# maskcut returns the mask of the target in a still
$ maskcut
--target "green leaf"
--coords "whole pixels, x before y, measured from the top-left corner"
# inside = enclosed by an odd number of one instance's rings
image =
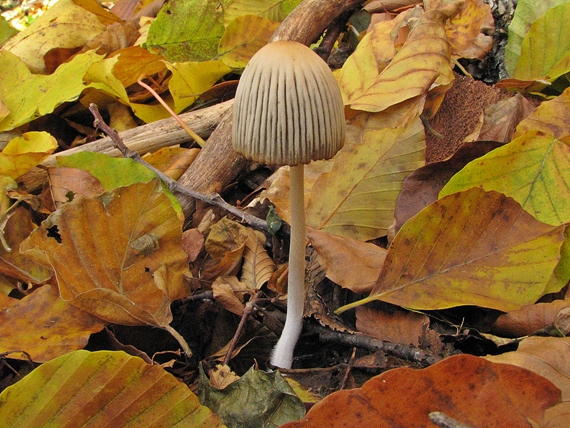
[[[236,18],[250,15],[267,19],[272,21],[279,22],[283,20],[284,16],[282,8],[283,0],[231,0],[224,11],[224,26],[228,27]]]
[[[539,222],[529,214],[514,200],[496,192],[485,192],[479,188],[472,188],[466,191],[447,196],[430,205],[406,222],[396,236],[390,247],[378,280],[369,297],[338,309],[342,311],[375,300],[380,300],[400,306],[420,310],[434,310],[466,305],[474,305],[508,312],[533,303],[549,291],[547,287],[553,272],[560,259],[560,254],[565,226],[556,227]]]
[[[512,77],[523,80],[543,79],[552,82],[562,75],[570,71],[570,26],[567,25],[570,20],[570,2],[550,9],[533,23],[521,46],[521,54]]]
[[[204,0],[188,0],[177,2],[168,2],[162,8],[150,28],[145,47],[154,52],[162,54],[171,62],[203,61],[213,59],[216,55],[219,41],[224,31],[222,7],[223,2]]]
[[[81,427],[163,427],[222,427],[222,423],[210,410],[200,404],[197,398],[188,387],[159,366],[146,364],[143,360],[120,351],[116,352],[105,351],[91,352],[80,350],[62,356],[40,366],[20,381],[4,390],[0,396],[0,419],[3,427],[32,427],[36,428],[72,426]]]
[[[212,386],[202,369],[200,370],[199,391],[200,402],[208,407],[217,414],[228,427],[242,428],[246,426],[251,428],[276,427],[285,423],[301,419],[306,414],[304,405],[278,371],[272,373],[256,370],[252,367],[242,377],[221,390]]]
[[[16,34],[18,34],[18,30],[17,30],[10,25],[3,16],[0,16],[0,47],[2,47],[10,38]]]
[[[135,183],[147,183],[156,178],[156,174],[140,164],[131,159],[125,158],[115,158],[104,154],[93,152],[82,152],[67,156],[62,156],[57,158],[57,165],[61,167],[77,168],[88,172],[99,180],[104,189],[108,191],[121,187],[125,187]]]
[[[1,50],[0,55],[0,98],[10,113],[0,121],[0,131],[10,130],[46,114],[53,112],[56,107],[65,102],[75,101],[86,87],[83,77],[90,66],[94,63],[101,60],[101,56],[92,51],[75,56],[70,62],[63,64],[51,75],[35,75],[30,72],[22,60],[6,50]]]
[[[537,131],[529,131],[506,145],[496,149],[468,164],[450,180],[440,193],[440,198],[450,194],[474,187],[480,187],[487,191],[494,190],[513,198],[528,212],[540,221],[557,226],[570,221],[570,147],[550,135]]]
[[[538,18],[546,13],[550,9],[558,5],[570,2],[570,0],[543,0],[539,1],[533,0],[520,0],[517,5],[513,18],[508,29],[508,42],[505,49],[505,66],[508,73],[512,76],[516,68],[521,52],[521,48],[523,41],[531,26]]]

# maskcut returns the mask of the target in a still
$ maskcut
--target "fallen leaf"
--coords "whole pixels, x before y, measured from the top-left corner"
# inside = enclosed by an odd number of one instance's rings
[[[243,255],[243,260],[241,277],[241,281],[246,285],[249,290],[259,290],[270,278],[277,267],[266,251],[260,237],[251,229],[246,229],[249,236],[245,244]],[[266,237],[262,235],[264,240]]]
[[[80,195],[87,197],[94,197],[103,193],[105,190],[101,185],[100,181],[88,172],[76,168],[58,167],[48,168],[48,177],[51,193],[55,207],[58,208],[63,204],[68,202]]]
[[[183,276],[187,271],[187,256],[181,248],[181,222],[164,192],[160,180],[154,179],[148,183],[136,184],[109,192],[95,198],[78,198],[55,211],[21,246],[25,254],[34,255],[33,249],[43,251],[56,274],[61,297],[72,304],[109,322],[127,325],[148,325],[164,327],[171,322],[170,302],[188,294]],[[172,280],[165,289],[159,280],[165,275]]]
[[[4,45],[3,49],[19,57],[26,65],[33,74],[45,74],[44,55],[53,48],[70,48],[81,47],[89,41],[105,31],[106,26],[121,20],[106,10],[95,0],[62,0],[48,9],[26,29],[11,39]],[[50,88],[49,84],[44,88]],[[79,80],[83,76],[79,75]]]
[[[283,10],[285,6],[282,1],[270,0],[234,0],[224,8],[224,25],[226,28],[230,26],[233,21],[240,17],[248,15],[253,16],[260,17],[274,21],[281,21],[286,14]],[[291,3],[299,3],[297,1]]]
[[[419,346],[420,339],[423,335],[430,322],[428,315],[396,309],[390,313],[389,312],[365,307],[358,307],[356,310],[356,326],[358,331],[380,340],[407,345]]]
[[[30,211],[22,207],[17,207],[7,221],[6,226],[2,232],[6,242],[12,251],[6,251],[3,245],[0,245],[0,274],[23,282],[29,285],[44,283],[52,277],[52,271],[37,263],[20,252],[19,248],[21,243],[35,228]]]
[[[531,103],[518,92],[515,96],[502,100],[484,109],[483,123],[476,139],[507,143],[518,136],[515,129],[531,115],[534,109]]]
[[[247,15],[238,17],[229,24],[221,38],[218,50],[219,57],[227,66],[235,69],[244,68],[255,53],[265,45],[267,44],[271,36],[278,26],[277,22],[264,18],[251,15]]]
[[[194,61],[206,61],[214,58],[217,54],[217,50],[220,39],[224,31],[223,20],[223,8],[218,8],[218,3],[205,0],[190,0],[183,2],[172,2],[164,5],[151,25],[148,34],[144,47],[155,53],[163,55],[170,63]]]
[[[320,265],[325,269],[327,277],[335,283],[356,293],[370,293],[379,275],[386,256],[386,250],[376,245],[355,240],[351,238],[334,235],[330,233],[308,228],[307,235],[313,247],[317,252]]]
[[[570,135],[570,88],[567,88],[561,95],[550,100],[541,103],[536,110],[518,124],[513,138],[517,138],[529,131],[541,131],[545,133],[553,135],[555,138],[560,139]]]
[[[570,19],[570,4],[566,3],[551,8],[542,16],[536,19],[531,26],[521,45],[521,54],[512,77],[526,80],[543,79],[552,82],[570,70],[570,29],[566,24]],[[556,49],[551,48],[556,43]]]
[[[412,98],[419,97],[418,103],[423,105],[423,98],[428,91],[440,86],[446,88],[450,86],[454,78],[450,62],[450,49],[445,33],[445,21],[458,13],[461,5],[456,2],[439,9],[433,10],[424,13],[410,33],[404,45],[387,67],[381,72],[372,84],[361,93],[356,92],[345,102],[354,109],[377,112]],[[430,39],[430,43],[425,43],[426,39]]]
[[[24,174],[47,158],[58,146],[56,139],[46,132],[28,132],[11,140],[2,151],[0,154],[0,174],[15,179]]]
[[[402,183],[406,176],[424,163],[425,138],[421,121],[417,119],[410,127],[395,129],[375,129],[373,125],[363,127],[349,126],[345,145],[332,160],[332,167],[330,171],[321,174],[312,187],[306,214],[306,222],[308,226],[342,236],[346,236],[363,241],[373,239],[385,235],[388,228],[392,223],[396,200],[401,189]]]
[[[239,281],[237,277],[233,276],[232,277],[218,276],[213,282],[211,287],[215,301],[227,310],[241,317],[245,308],[243,296],[247,290],[247,285]]]
[[[404,224],[391,244],[380,276],[369,297],[343,307],[339,311],[375,300],[380,300],[403,307],[421,310],[441,309],[465,305],[473,305],[505,311],[510,311],[532,303],[545,294],[545,289],[560,258],[560,250],[563,240],[564,226],[555,227],[539,222],[523,210],[517,202],[497,192],[485,192],[477,187],[463,192],[452,194],[430,205]]]
[[[528,212],[540,221],[554,225],[560,225],[570,221],[570,188],[567,183],[570,183],[570,147],[552,136],[538,131],[530,131],[510,143],[494,150],[486,155],[467,164],[460,172],[453,176],[440,193],[441,197],[477,186],[487,190],[495,190],[515,199]]]
[[[570,307],[570,300],[554,300],[553,302],[545,303],[537,303],[500,315],[490,328],[490,331],[494,334],[505,337],[521,337],[529,335],[554,324],[561,310]]]
[[[560,390],[549,381],[527,370],[505,364],[495,364],[474,356],[460,355],[448,358],[426,369],[416,370],[405,368],[390,370],[369,380],[360,388],[335,392],[313,406],[302,421],[285,424],[283,428],[329,427],[334,428],[357,426],[363,428],[430,426],[429,413],[438,411],[467,426],[504,427],[529,427],[529,421],[537,423],[542,419],[545,410],[560,401]]]
[[[513,75],[521,53],[521,45],[531,26],[537,19],[545,14],[551,8],[558,5],[568,3],[570,0],[548,0],[544,1],[526,0],[520,0],[517,4],[513,18],[508,28],[508,39],[505,51],[505,67],[509,75]]]
[[[90,335],[101,331],[104,327],[104,323],[99,319],[75,307],[59,298],[57,287],[47,284],[29,294],[8,309],[3,307],[0,313],[0,352],[19,350],[27,352],[35,362],[45,362],[61,356],[69,352],[84,348],[88,342]],[[27,359],[24,355],[14,354],[10,358]],[[6,422],[4,418],[0,416],[0,420]],[[0,403],[0,415],[2,406]]]
[[[0,67],[3,71],[0,75],[0,98],[10,113],[0,121],[0,131],[10,130],[51,112],[59,105],[78,99],[81,93],[86,87],[83,77],[91,65],[101,60],[102,57],[92,51],[76,56],[69,62],[62,65],[51,75],[40,75],[32,74],[21,59],[7,50],[1,50],[0,55]]]
[[[395,221],[395,231],[399,230],[405,222],[418,213],[424,208],[437,200],[440,192],[449,180],[467,164],[475,159],[479,158],[490,151],[500,146],[500,144],[492,141],[478,141],[480,142],[467,143],[463,144],[451,157],[443,161],[433,162],[419,168],[414,171],[404,180],[402,190],[398,196],[394,213]]]
[[[222,421],[208,409],[202,405],[188,387],[159,366],[146,364],[143,360],[120,351],[101,351],[97,352],[75,351],[41,365],[20,381],[4,390],[0,396],[0,417],[4,427],[45,427],[49,426],[120,427],[131,425],[139,427],[165,427],[184,426],[223,427]]]
[[[203,371],[200,372],[200,378],[198,387],[200,402],[207,406],[218,415],[229,428],[254,427],[277,427],[284,423],[302,418],[305,413],[305,407],[279,372],[268,373],[252,368],[239,379],[220,390],[211,385]]]

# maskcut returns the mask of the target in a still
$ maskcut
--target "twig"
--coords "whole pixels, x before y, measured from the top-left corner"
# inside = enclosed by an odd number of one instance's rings
[[[232,339],[229,345],[228,350],[223,361],[223,365],[227,365],[232,357],[233,352],[240,338],[244,328],[249,315],[254,311],[256,299],[254,299],[246,303],[240,322]]]
[[[138,153],[131,150],[126,146],[117,132],[105,123],[100,114],[96,105],[92,103],[89,108],[95,119],[94,126],[100,129],[106,133],[125,157],[132,159],[154,172],[167,186],[170,191],[179,193],[202,201],[212,205],[216,206],[237,217],[251,226],[252,228],[264,231],[268,231],[266,221],[260,219],[237,208],[223,200],[219,194],[204,195],[200,193],[179,185],[177,182],[146,162],[142,158]]]
[[[429,366],[441,360],[441,358],[411,345],[407,345],[390,342],[382,341],[363,334],[354,334],[343,332],[333,331],[317,325],[308,324],[308,329],[315,333],[319,334],[319,339],[324,342],[340,343],[345,345],[354,346],[374,351],[381,350],[397,357],[418,363],[423,367]]]
[[[472,428],[469,426],[461,423],[453,419],[444,413],[437,411],[429,413],[429,417],[430,421],[439,427],[446,428]]]

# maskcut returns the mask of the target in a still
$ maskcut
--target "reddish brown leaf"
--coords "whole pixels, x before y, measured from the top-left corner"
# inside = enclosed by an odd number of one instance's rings
[[[391,370],[366,382],[361,388],[333,393],[314,406],[302,421],[289,423],[283,426],[289,428],[297,427],[334,428],[348,427],[369,428],[402,428],[431,426],[428,416],[431,412],[440,411],[459,422],[473,427],[504,428],[529,427],[529,421],[541,421],[545,410],[560,401],[560,390],[546,379],[527,370],[505,364],[494,364],[480,358],[466,355],[461,355],[448,358],[423,371],[406,368]]]

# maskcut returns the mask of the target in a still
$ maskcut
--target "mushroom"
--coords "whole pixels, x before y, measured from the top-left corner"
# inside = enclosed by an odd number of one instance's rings
[[[291,233],[289,259],[287,316],[282,334],[272,354],[271,363],[276,367],[291,368],[294,348],[302,329],[305,284],[305,254],[306,236],[304,206],[304,165],[314,160],[331,159],[344,144],[345,126],[343,102],[337,82],[326,63],[308,47],[294,41],[278,41],[264,46],[251,59],[240,80],[234,101],[233,146],[236,151],[257,162],[273,165],[290,165],[290,191]]]

